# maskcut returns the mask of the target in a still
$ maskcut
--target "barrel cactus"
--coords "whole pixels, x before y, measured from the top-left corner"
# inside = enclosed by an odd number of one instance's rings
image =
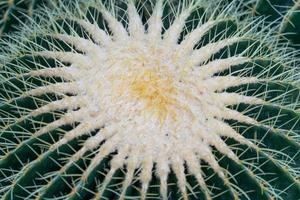
[[[3,37],[6,33],[18,30],[18,26],[16,25],[20,24],[20,21],[22,21],[26,20],[26,16],[30,16],[29,17],[33,16],[33,14],[35,10],[39,5],[46,4],[48,0],[2,0],[0,3],[0,37]]]
[[[248,7],[255,1],[199,0],[105,0],[76,1],[53,4],[51,9],[45,7],[37,9],[34,16],[21,23],[19,32],[8,35],[6,40],[1,41],[2,47],[0,57],[0,196],[2,200],[83,199],[138,199],[229,200],[233,199],[274,200],[300,200],[300,155],[299,150],[300,114],[299,55],[291,43],[295,38],[283,37],[291,25],[289,16],[294,16],[290,11],[282,19],[288,22],[284,25],[253,13]]]

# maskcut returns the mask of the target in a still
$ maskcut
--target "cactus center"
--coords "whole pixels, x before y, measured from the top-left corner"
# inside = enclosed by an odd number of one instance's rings
[[[175,119],[175,114],[171,108],[172,105],[176,105],[179,103],[172,97],[176,94],[176,90],[173,85],[173,81],[171,76],[167,75],[161,75],[157,72],[153,70],[146,70],[140,73],[139,73],[134,77],[130,87],[133,95],[138,99],[145,102],[146,106],[146,110],[149,110],[155,113],[159,119],[161,123],[165,120],[166,116],[170,113],[173,119]]]

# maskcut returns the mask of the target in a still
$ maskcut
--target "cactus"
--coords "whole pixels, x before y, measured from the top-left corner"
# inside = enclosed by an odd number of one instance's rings
[[[274,21],[280,24],[279,29],[277,30],[280,34],[281,37],[284,37],[292,41],[291,42],[290,45],[296,48],[299,48],[300,41],[299,38],[300,34],[299,21],[299,12],[300,2],[299,0],[295,1],[289,0],[284,1],[276,0],[257,0],[255,5],[252,5],[254,11],[256,15],[262,15],[266,16],[268,21]]]
[[[177,0],[118,0],[103,1],[97,0],[77,1],[55,4],[54,9],[45,7],[35,11],[35,15],[20,27],[21,31],[8,36],[8,40],[2,40],[1,45],[11,48],[2,48],[0,60],[0,196],[2,200],[86,199],[182,199],[229,200],[233,199],[278,200],[300,200],[300,155],[299,150],[300,114],[299,60],[297,51],[278,35],[277,30],[290,30],[277,23],[269,22],[268,18],[252,16],[241,1]]]
[[[2,37],[7,33],[18,30],[18,26],[17,25],[22,21],[27,20],[27,17],[32,17],[36,7],[39,5],[43,5],[43,4],[47,3],[46,0],[4,0],[0,2],[0,37]]]
[[[286,35],[285,36],[285,37],[292,41],[293,44],[295,44],[296,48],[299,48],[300,40],[299,38],[300,34],[300,22],[299,24],[300,1],[297,1],[288,11],[284,17],[283,21],[280,28],[280,32]]]

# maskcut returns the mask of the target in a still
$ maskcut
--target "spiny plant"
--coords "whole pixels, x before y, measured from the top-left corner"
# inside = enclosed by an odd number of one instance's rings
[[[0,103],[0,195],[2,200],[45,199],[172,199],[216,199],[295,200],[300,199],[299,108],[299,59],[296,51],[280,38],[277,32],[280,24],[267,22],[264,17],[251,17],[251,13],[239,1],[173,0],[151,0],[103,1],[90,0],[56,4],[55,9],[42,8],[20,28],[20,32],[8,36],[10,41],[1,41],[6,47],[1,54]]]
[[[46,3],[46,0],[1,0],[0,3],[0,37],[2,37],[7,33],[14,31],[17,29],[17,23],[18,25],[20,20],[26,20],[26,19],[25,15],[32,16],[34,11],[37,6]]]

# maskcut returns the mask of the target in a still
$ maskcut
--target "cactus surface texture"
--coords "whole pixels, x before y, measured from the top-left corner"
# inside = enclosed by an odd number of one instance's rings
[[[20,25],[19,31],[1,40],[0,69],[0,200],[112,200],[116,199],[213,200],[300,200],[300,112],[299,55],[291,42],[300,40],[296,36],[299,32],[297,25],[299,2],[281,17],[284,22],[270,21],[271,17],[278,18],[277,14],[266,17],[256,15],[246,5],[255,4],[259,10],[266,1],[255,1],[201,0],[90,0],[82,1],[77,0],[63,3],[56,2],[51,8],[44,7],[36,10],[33,17]],[[295,34],[280,37],[291,32]]]
[[[18,26],[15,25],[20,24],[21,20],[22,21],[26,20],[27,16],[32,17],[35,9],[38,5],[43,5],[48,0],[1,0],[0,3],[0,37],[3,37],[6,33],[18,30]]]

